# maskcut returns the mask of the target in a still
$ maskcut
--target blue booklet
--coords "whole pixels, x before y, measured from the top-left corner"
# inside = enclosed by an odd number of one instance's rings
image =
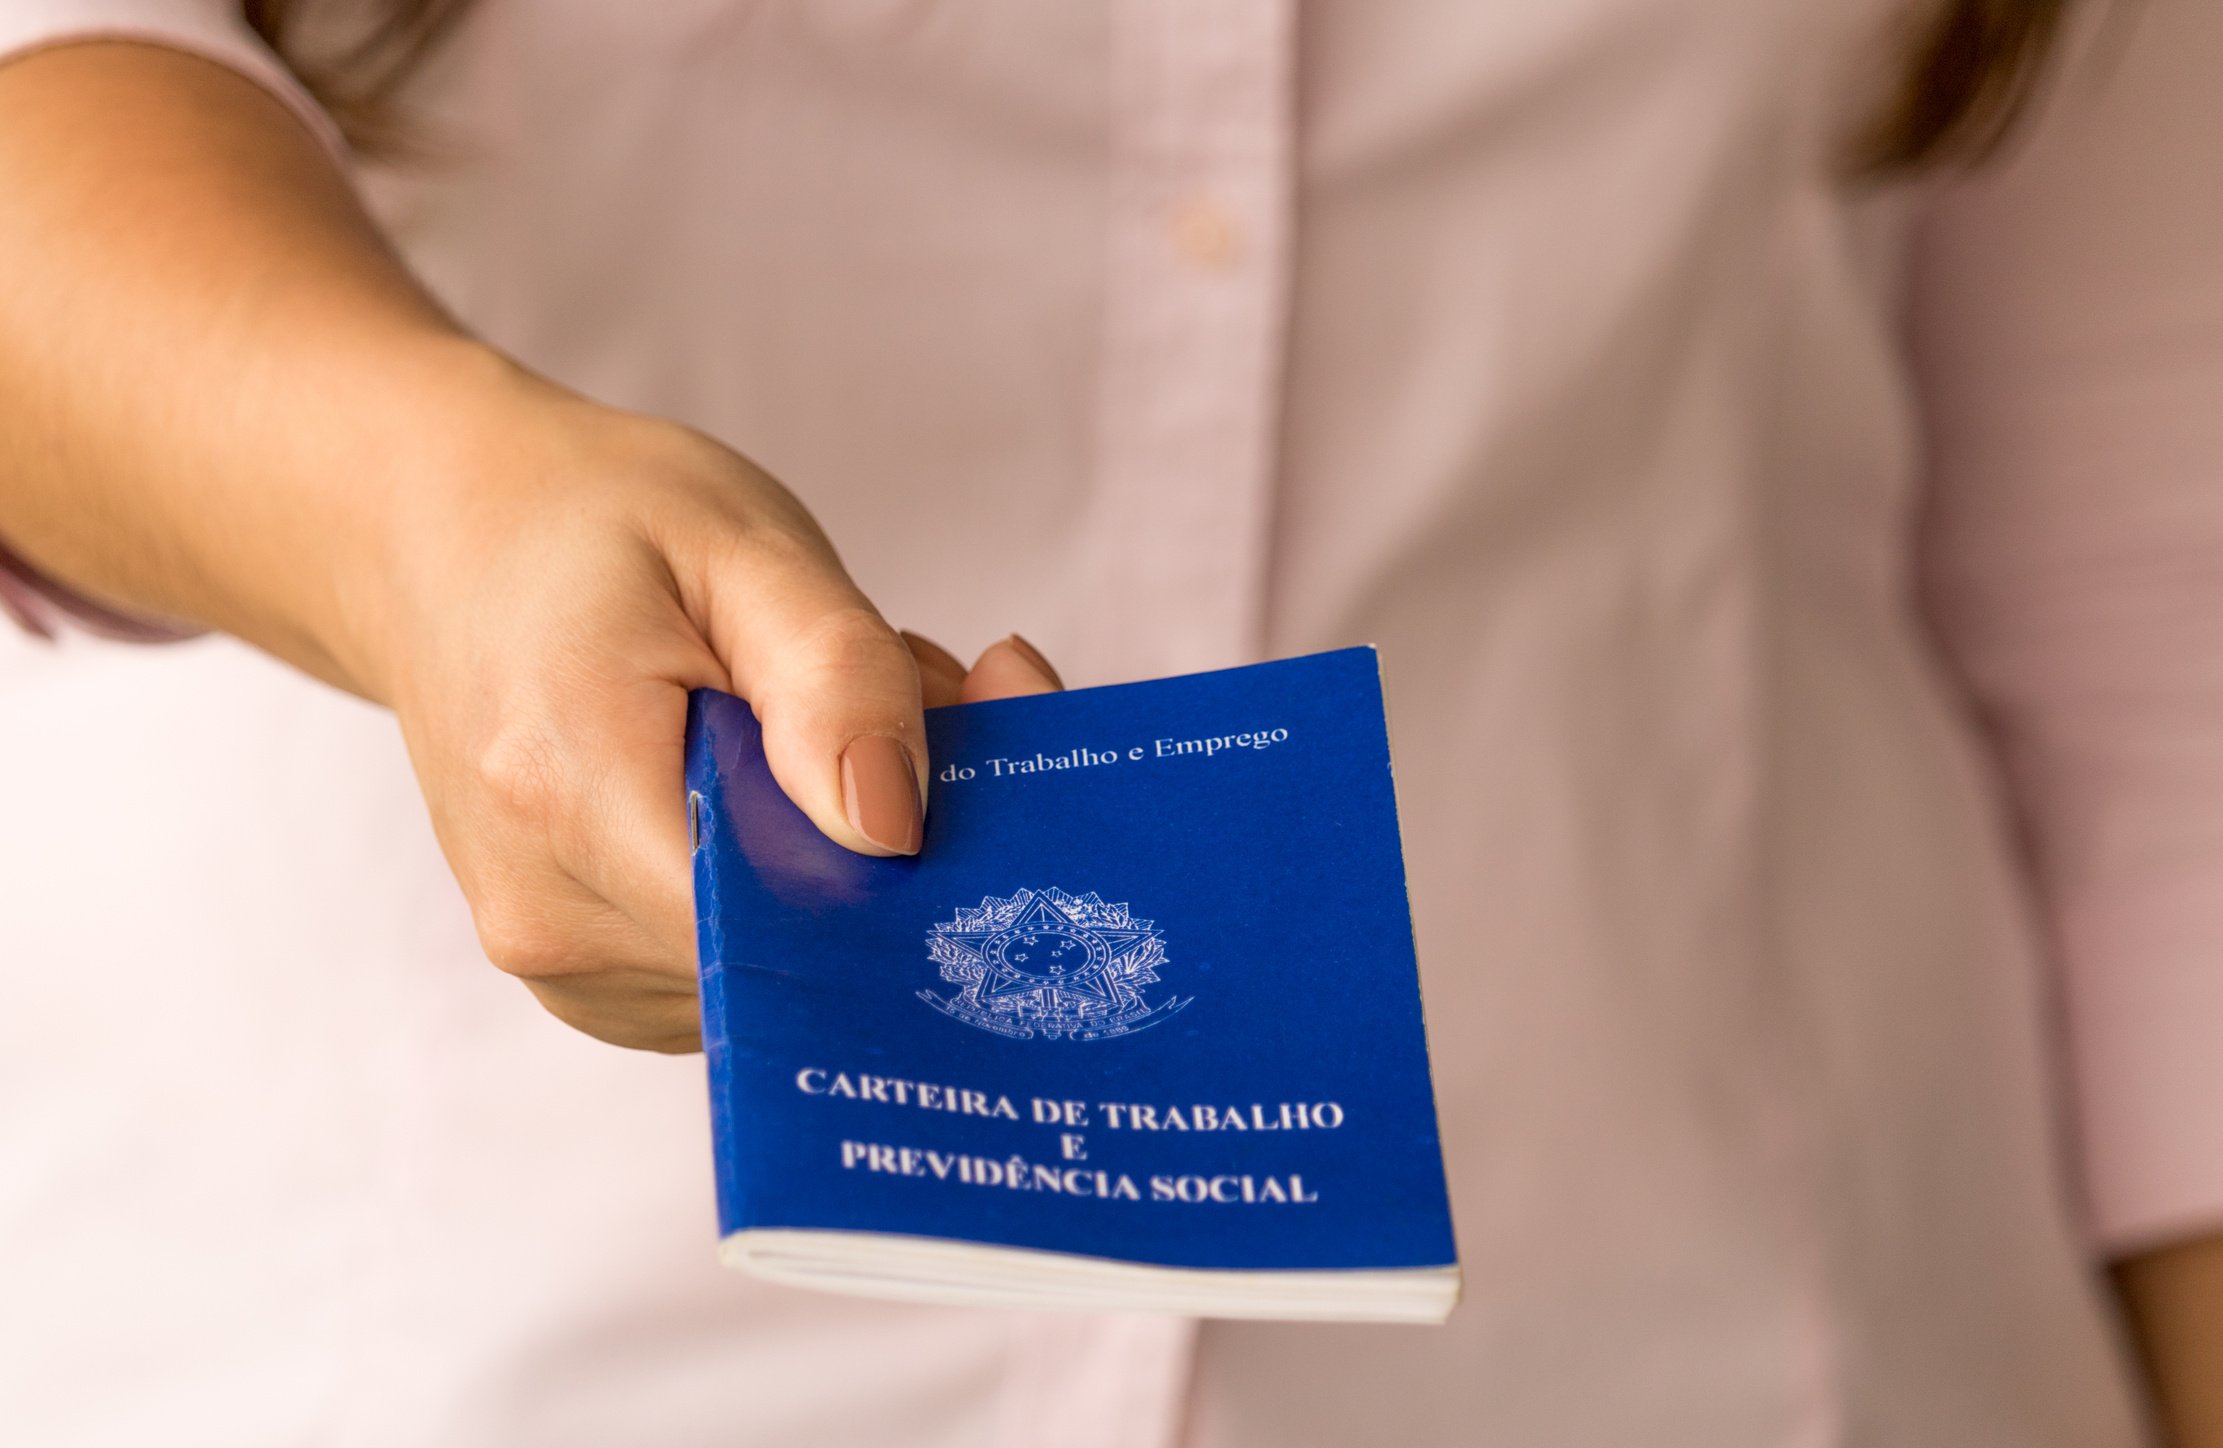
[[[932,779],[919,855],[868,859],[826,841],[772,781],[749,706],[715,691],[694,695],[687,742],[704,1032],[712,1099],[723,1260],[785,1283],[941,1302],[1171,1311],[1206,1316],[1441,1321],[1460,1285],[1432,1093],[1375,651],[1354,649],[1224,671],[928,711]]]

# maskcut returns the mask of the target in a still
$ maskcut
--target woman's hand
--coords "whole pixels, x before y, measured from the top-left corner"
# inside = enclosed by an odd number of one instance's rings
[[[396,709],[446,856],[469,900],[485,952],[566,1022],[610,1042],[669,1051],[697,1043],[693,917],[682,785],[682,742],[688,689],[716,687],[748,698],[762,723],[768,765],[785,792],[835,842],[870,855],[916,851],[928,764],[921,705],[1054,689],[1059,681],[1033,650],[1015,639],[991,648],[970,676],[939,646],[897,634],[852,582],[811,517],[784,488],[739,455],[678,426],[600,408],[521,375],[467,440],[452,474],[400,487],[353,594],[369,627],[333,649],[357,664],[360,684]]]
[[[683,428],[598,407],[526,374],[468,337],[401,267],[328,157],[276,101],[239,75],[172,49],[117,41],[55,47],[0,71],[0,537],[52,577],[119,608],[224,630],[397,711],[441,840],[490,955],[567,1022],[620,1044],[683,1050],[696,1042],[692,920],[681,772],[686,690],[703,684],[744,694],[761,715],[772,773],[820,828],[849,848],[884,854],[916,849],[925,758],[920,704],[1055,688],[1055,677],[1018,643],[993,647],[967,679],[942,650],[898,637],[858,591],[795,498],[741,457]]]

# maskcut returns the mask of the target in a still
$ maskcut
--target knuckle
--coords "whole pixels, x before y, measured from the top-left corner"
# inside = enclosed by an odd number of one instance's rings
[[[527,981],[527,985],[544,1009],[564,1024],[595,1039],[623,1048],[669,1054],[687,1054],[701,1049],[699,1018],[691,1001],[659,998],[643,1001],[621,992],[573,989],[569,985]]]
[[[834,682],[874,677],[892,667],[906,672],[914,666],[900,635],[871,608],[861,605],[833,609],[814,620],[797,642],[812,670]]]
[[[481,946],[489,961],[504,973],[529,981],[554,979],[573,973],[575,967],[573,943],[557,932],[551,930],[530,912],[507,903],[480,909],[474,917]]]
[[[729,539],[745,566],[786,576],[814,577],[839,570],[838,557],[829,539],[812,516],[781,489],[752,501],[752,506],[736,522]]]
[[[830,580],[843,579],[841,567],[830,542],[806,513],[752,505],[720,512],[707,521],[689,554],[697,558],[704,581],[720,578],[751,581],[745,594],[761,601],[825,587]]]
[[[562,796],[560,750],[554,738],[545,729],[512,727],[495,732],[479,749],[472,761],[472,776],[502,816],[512,821],[527,821],[545,825],[554,819]]]

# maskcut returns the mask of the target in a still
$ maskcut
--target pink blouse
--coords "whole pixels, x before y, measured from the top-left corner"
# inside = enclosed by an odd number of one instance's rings
[[[1382,646],[1468,1301],[1442,1330],[983,1313],[878,1304],[775,1289],[715,1267],[701,1063],[617,1052],[565,1031],[480,959],[389,719],[220,638],[151,651],[73,631],[0,635],[0,1438],[27,1445],[925,1445],[1642,1444],[1649,1448],[2117,1448],[2142,1436],[2097,1256],[2223,1227],[2223,41],[2223,5],[2143,0],[2074,48],[2027,144],[1976,178],[1871,187],[1841,178],[1837,144],[1879,98],[1902,0],[1585,0],[1470,6],[1279,1],[481,0],[407,98],[442,144],[435,163],[360,172],[369,200],[430,286],[484,335],[590,394],[683,418],[737,444],[796,488],[889,616],[967,651],[1017,626],[1084,684],[1368,641]],[[153,39],[235,66],[333,133],[218,0],[0,0],[0,53],[98,33]],[[7,597],[51,627],[51,598],[19,575]]]

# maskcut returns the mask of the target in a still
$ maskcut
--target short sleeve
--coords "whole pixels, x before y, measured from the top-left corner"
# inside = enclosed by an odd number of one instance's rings
[[[224,65],[265,88],[292,111],[341,165],[348,161],[348,148],[337,127],[244,21],[238,5],[217,0],[0,0],[0,64],[51,46],[94,40],[126,40],[162,45]],[[108,637],[151,642],[190,636],[164,624],[119,613],[45,578],[0,544],[0,613],[31,633],[50,638],[64,619],[85,631]]]
[[[2205,0],[2082,5],[2090,19],[2021,145],[1994,165],[1938,193],[1916,237],[1911,322],[1933,480],[1921,524],[1927,604],[1940,641],[1988,725],[2023,823],[2057,958],[2075,1140],[2091,1229],[2101,1251],[2120,1254],[2223,1228],[2223,81],[2223,4]]]
[[[169,47],[224,65],[261,85],[290,109],[343,164],[350,152],[336,125],[247,24],[237,0],[37,0],[0,0],[0,64],[45,47],[92,40],[129,40]]]

